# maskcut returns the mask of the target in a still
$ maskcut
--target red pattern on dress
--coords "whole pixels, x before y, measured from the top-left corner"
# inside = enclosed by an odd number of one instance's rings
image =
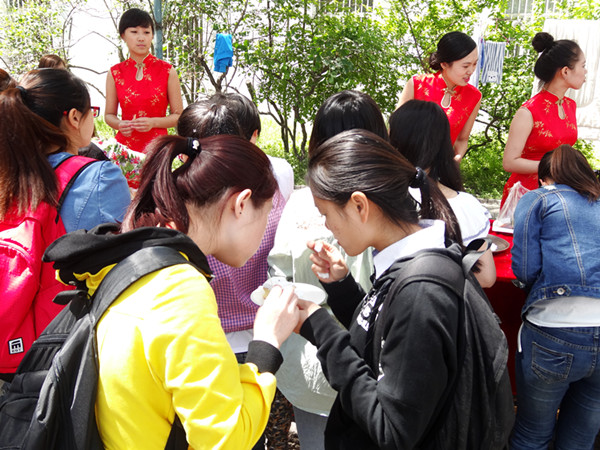
[[[121,116],[123,120],[131,120],[135,117],[165,117],[168,105],[168,79],[172,65],[149,54],[144,60],[143,78],[139,81],[135,78],[137,73],[136,62],[131,58],[112,67],[111,72],[115,82],[118,102],[121,108]],[[154,128],[147,132],[132,131],[131,136],[125,136],[119,131],[116,136],[118,142],[135,151],[144,152],[147,144],[156,137],[167,134],[167,128]]]
[[[414,99],[429,101],[436,103],[441,106],[449,119],[452,144],[454,144],[456,140],[482,96],[481,92],[476,88],[468,83],[466,86],[455,86],[455,95],[452,95],[451,102],[448,108],[444,108],[441,104],[447,85],[440,72],[433,74],[423,74],[413,76],[414,94]]]
[[[576,102],[565,96],[562,104],[565,114],[565,119],[560,119],[557,104],[558,97],[546,90],[543,90],[521,105],[531,112],[533,119],[533,128],[525,143],[521,157],[529,160],[540,161],[543,155],[563,144],[573,145],[577,139]],[[501,205],[503,204],[511,187],[518,181],[526,188],[530,190],[538,188],[537,172],[530,174],[524,174],[512,173],[504,187]]]

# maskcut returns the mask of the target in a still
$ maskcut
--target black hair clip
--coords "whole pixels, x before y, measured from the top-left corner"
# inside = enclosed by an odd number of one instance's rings
[[[188,137],[187,140],[187,146],[186,150],[184,154],[185,154],[190,157],[193,158],[200,154],[202,150],[200,142],[197,139]]]
[[[419,167],[416,167],[416,173],[414,178],[410,184],[411,189],[412,188],[421,188],[425,185],[426,175],[425,171]]]

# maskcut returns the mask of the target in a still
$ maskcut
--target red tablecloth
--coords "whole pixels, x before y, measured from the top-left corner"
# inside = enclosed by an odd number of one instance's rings
[[[508,366],[510,374],[513,391],[515,393],[514,368],[515,354],[516,352],[518,331],[521,325],[521,319],[520,314],[526,298],[526,292],[515,286],[512,281],[516,279],[511,268],[511,251],[513,243],[513,238],[512,234],[502,233],[490,231],[490,233],[499,237],[509,242],[510,246],[508,250],[494,254],[494,261],[496,266],[497,280],[493,287],[484,289],[487,295],[493,308],[501,321],[501,326],[507,338],[509,349],[509,357]]]

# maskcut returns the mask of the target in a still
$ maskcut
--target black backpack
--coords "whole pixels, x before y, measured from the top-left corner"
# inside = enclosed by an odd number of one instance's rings
[[[506,338],[499,325],[500,321],[493,309],[485,293],[473,275],[472,268],[484,252],[467,252],[463,255],[462,266],[445,253],[434,250],[426,250],[416,254],[409,263],[403,263],[393,280],[394,290],[398,292],[410,283],[426,281],[440,284],[453,291],[462,302],[462,306],[459,310],[459,333],[457,342],[459,367],[457,376],[443,398],[419,448],[442,448],[491,450],[508,448],[508,439],[514,423],[514,404],[507,364],[509,351]],[[374,333],[375,343],[381,342],[381,327],[377,327]],[[385,318],[386,303],[384,299],[381,314]],[[382,346],[374,344],[376,349]]]
[[[34,343],[23,359],[8,390],[0,399],[0,449],[72,449],[83,450],[103,449],[96,423],[95,406],[98,378],[98,366],[95,328],[97,323],[112,302],[129,286],[142,277],[163,268],[178,264],[191,264],[177,250],[162,246],[144,248],[129,256],[117,264],[106,276],[90,300],[86,290],[66,291],[56,296],[55,302],[64,304],[69,303],[49,325]],[[171,449],[188,448],[185,432],[177,415],[165,448]]]

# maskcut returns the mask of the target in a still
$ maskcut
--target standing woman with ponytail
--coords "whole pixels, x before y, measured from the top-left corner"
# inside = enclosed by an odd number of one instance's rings
[[[574,145],[577,139],[576,105],[574,101],[564,95],[568,89],[580,89],[586,80],[585,56],[577,43],[571,40],[555,40],[551,35],[545,32],[535,34],[531,44],[540,55],[535,63],[534,72],[542,84],[542,90],[522,105],[512,120],[504,152],[503,161],[504,170],[512,173],[505,185],[501,204],[505,201],[512,186],[519,181],[528,190],[536,189],[538,185],[537,173],[539,161],[544,154],[562,144]]]
[[[192,264],[180,264],[162,269],[141,278],[127,288],[111,305],[97,325],[99,379],[96,407],[97,424],[104,447],[112,449],[163,449],[176,416],[181,420],[190,447],[196,449],[249,449],[258,440],[266,425],[276,386],[275,374],[282,360],[278,348],[297,324],[298,312],[293,288],[274,288],[256,315],[253,340],[249,345],[246,364],[238,364],[221,326],[214,293],[210,286],[211,273],[206,256],[210,254],[225,264],[240,268],[256,251],[264,233],[277,185],[267,156],[253,144],[239,137],[222,135],[201,139],[167,136],[153,140],[141,174],[141,185],[127,213],[120,234],[117,226],[107,224],[86,232],[71,233],[54,242],[45,255],[54,265],[63,281],[76,281],[80,288],[92,293],[115,264],[132,254],[149,247],[164,246],[180,251]],[[184,164],[173,170],[173,163],[182,155],[187,156]]]
[[[401,288],[395,282],[400,272],[420,250],[435,249],[460,264],[462,254],[460,246],[449,242],[461,242],[460,230],[453,213],[443,195],[422,169],[414,167],[386,141],[365,130],[350,130],[334,136],[317,147],[311,155],[307,178],[316,206],[325,218],[325,223],[348,255],[355,256],[371,246],[375,249],[373,285],[367,296],[349,273],[343,258],[334,246],[323,241],[307,243],[312,250],[313,270],[328,293],[328,304],[345,329],[322,307],[300,300],[300,333],[315,345],[326,377],[338,394],[330,414],[325,432],[325,449],[388,449],[439,448],[439,434],[446,422],[439,424],[438,415],[456,377],[458,368],[459,298],[449,289],[432,282],[418,281]],[[407,190],[411,187],[421,189],[422,203],[419,208]],[[466,412],[453,409],[443,417],[451,423]],[[458,448],[453,441],[459,430],[450,427],[447,448]],[[378,314],[385,300],[385,313]]]
[[[429,66],[436,73],[415,75],[407,82],[402,94],[398,107],[411,99],[431,101],[440,105],[446,114],[450,123],[450,132],[456,160],[460,162],[467,152],[469,136],[479,111],[482,96],[480,91],[469,83],[469,79],[476,69],[478,60],[478,55],[475,41],[463,32],[453,31],[444,35],[437,44],[437,50],[429,57]]]

